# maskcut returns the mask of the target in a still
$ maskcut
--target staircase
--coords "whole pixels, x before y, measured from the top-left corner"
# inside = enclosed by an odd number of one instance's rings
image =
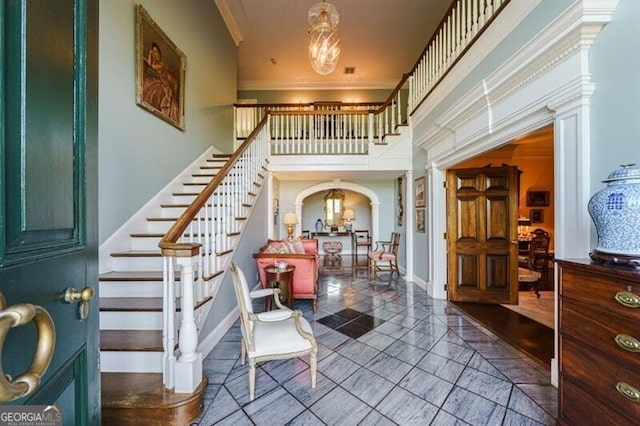
[[[200,413],[202,396],[207,384],[206,375],[194,393],[179,393],[166,389],[163,383],[163,258],[158,244],[168,230],[228,160],[230,156],[212,154],[193,171],[183,175],[184,182],[165,196],[155,197],[161,201],[155,208],[145,210],[155,212],[138,225],[127,225],[135,232],[129,232],[127,243],[119,245],[128,248],[109,252],[111,270],[100,274],[100,327],[102,406],[103,424],[140,424],[142,418],[149,424],[178,425],[187,424]],[[204,318],[213,302],[213,296],[206,296],[194,304],[195,315]],[[222,279],[223,271],[218,271],[211,279],[218,282]],[[176,272],[174,282],[180,283],[180,274]],[[253,182],[257,190],[263,182]],[[259,191],[255,190],[248,195],[255,197]],[[180,318],[179,303],[175,317]],[[225,255],[230,256],[233,250],[229,249]],[[236,216],[234,220],[247,220]]]

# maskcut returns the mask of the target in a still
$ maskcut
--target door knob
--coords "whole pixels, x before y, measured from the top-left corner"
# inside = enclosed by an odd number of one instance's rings
[[[89,302],[93,299],[95,292],[92,287],[87,286],[80,291],[73,288],[68,288],[65,293],[64,298],[65,302],[70,303],[74,303],[79,302],[79,315],[82,320],[87,319],[89,312]]]

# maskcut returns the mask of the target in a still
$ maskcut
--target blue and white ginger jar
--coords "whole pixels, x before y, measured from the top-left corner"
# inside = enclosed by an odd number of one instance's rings
[[[624,165],[610,173],[604,182],[607,186],[593,195],[588,204],[588,210],[594,222],[597,231],[598,241],[597,250],[604,253],[635,257],[640,257],[640,169],[633,164]]]

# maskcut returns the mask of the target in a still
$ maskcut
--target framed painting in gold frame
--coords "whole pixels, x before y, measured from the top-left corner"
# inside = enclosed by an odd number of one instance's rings
[[[415,207],[420,208],[426,206],[426,198],[425,177],[423,176],[414,180],[415,200]]]
[[[141,5],[136,6],[136,104],[181,130],[185,129],[184,116],[184,100],[186,57],[160,28]]]

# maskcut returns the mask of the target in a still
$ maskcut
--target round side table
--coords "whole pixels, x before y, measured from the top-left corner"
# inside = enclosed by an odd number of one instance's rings
[[[283,302],[286,300],[286,305],[293,310],[293,277],[295,266],[289,265],[285,269],[274,266],[268,266],[264,268],[268,288],[279,288],[281,292],[280,295],[280,301]],[[265,301],[265,309],[270,309],[271,303],[271,298],[267,298]]]

